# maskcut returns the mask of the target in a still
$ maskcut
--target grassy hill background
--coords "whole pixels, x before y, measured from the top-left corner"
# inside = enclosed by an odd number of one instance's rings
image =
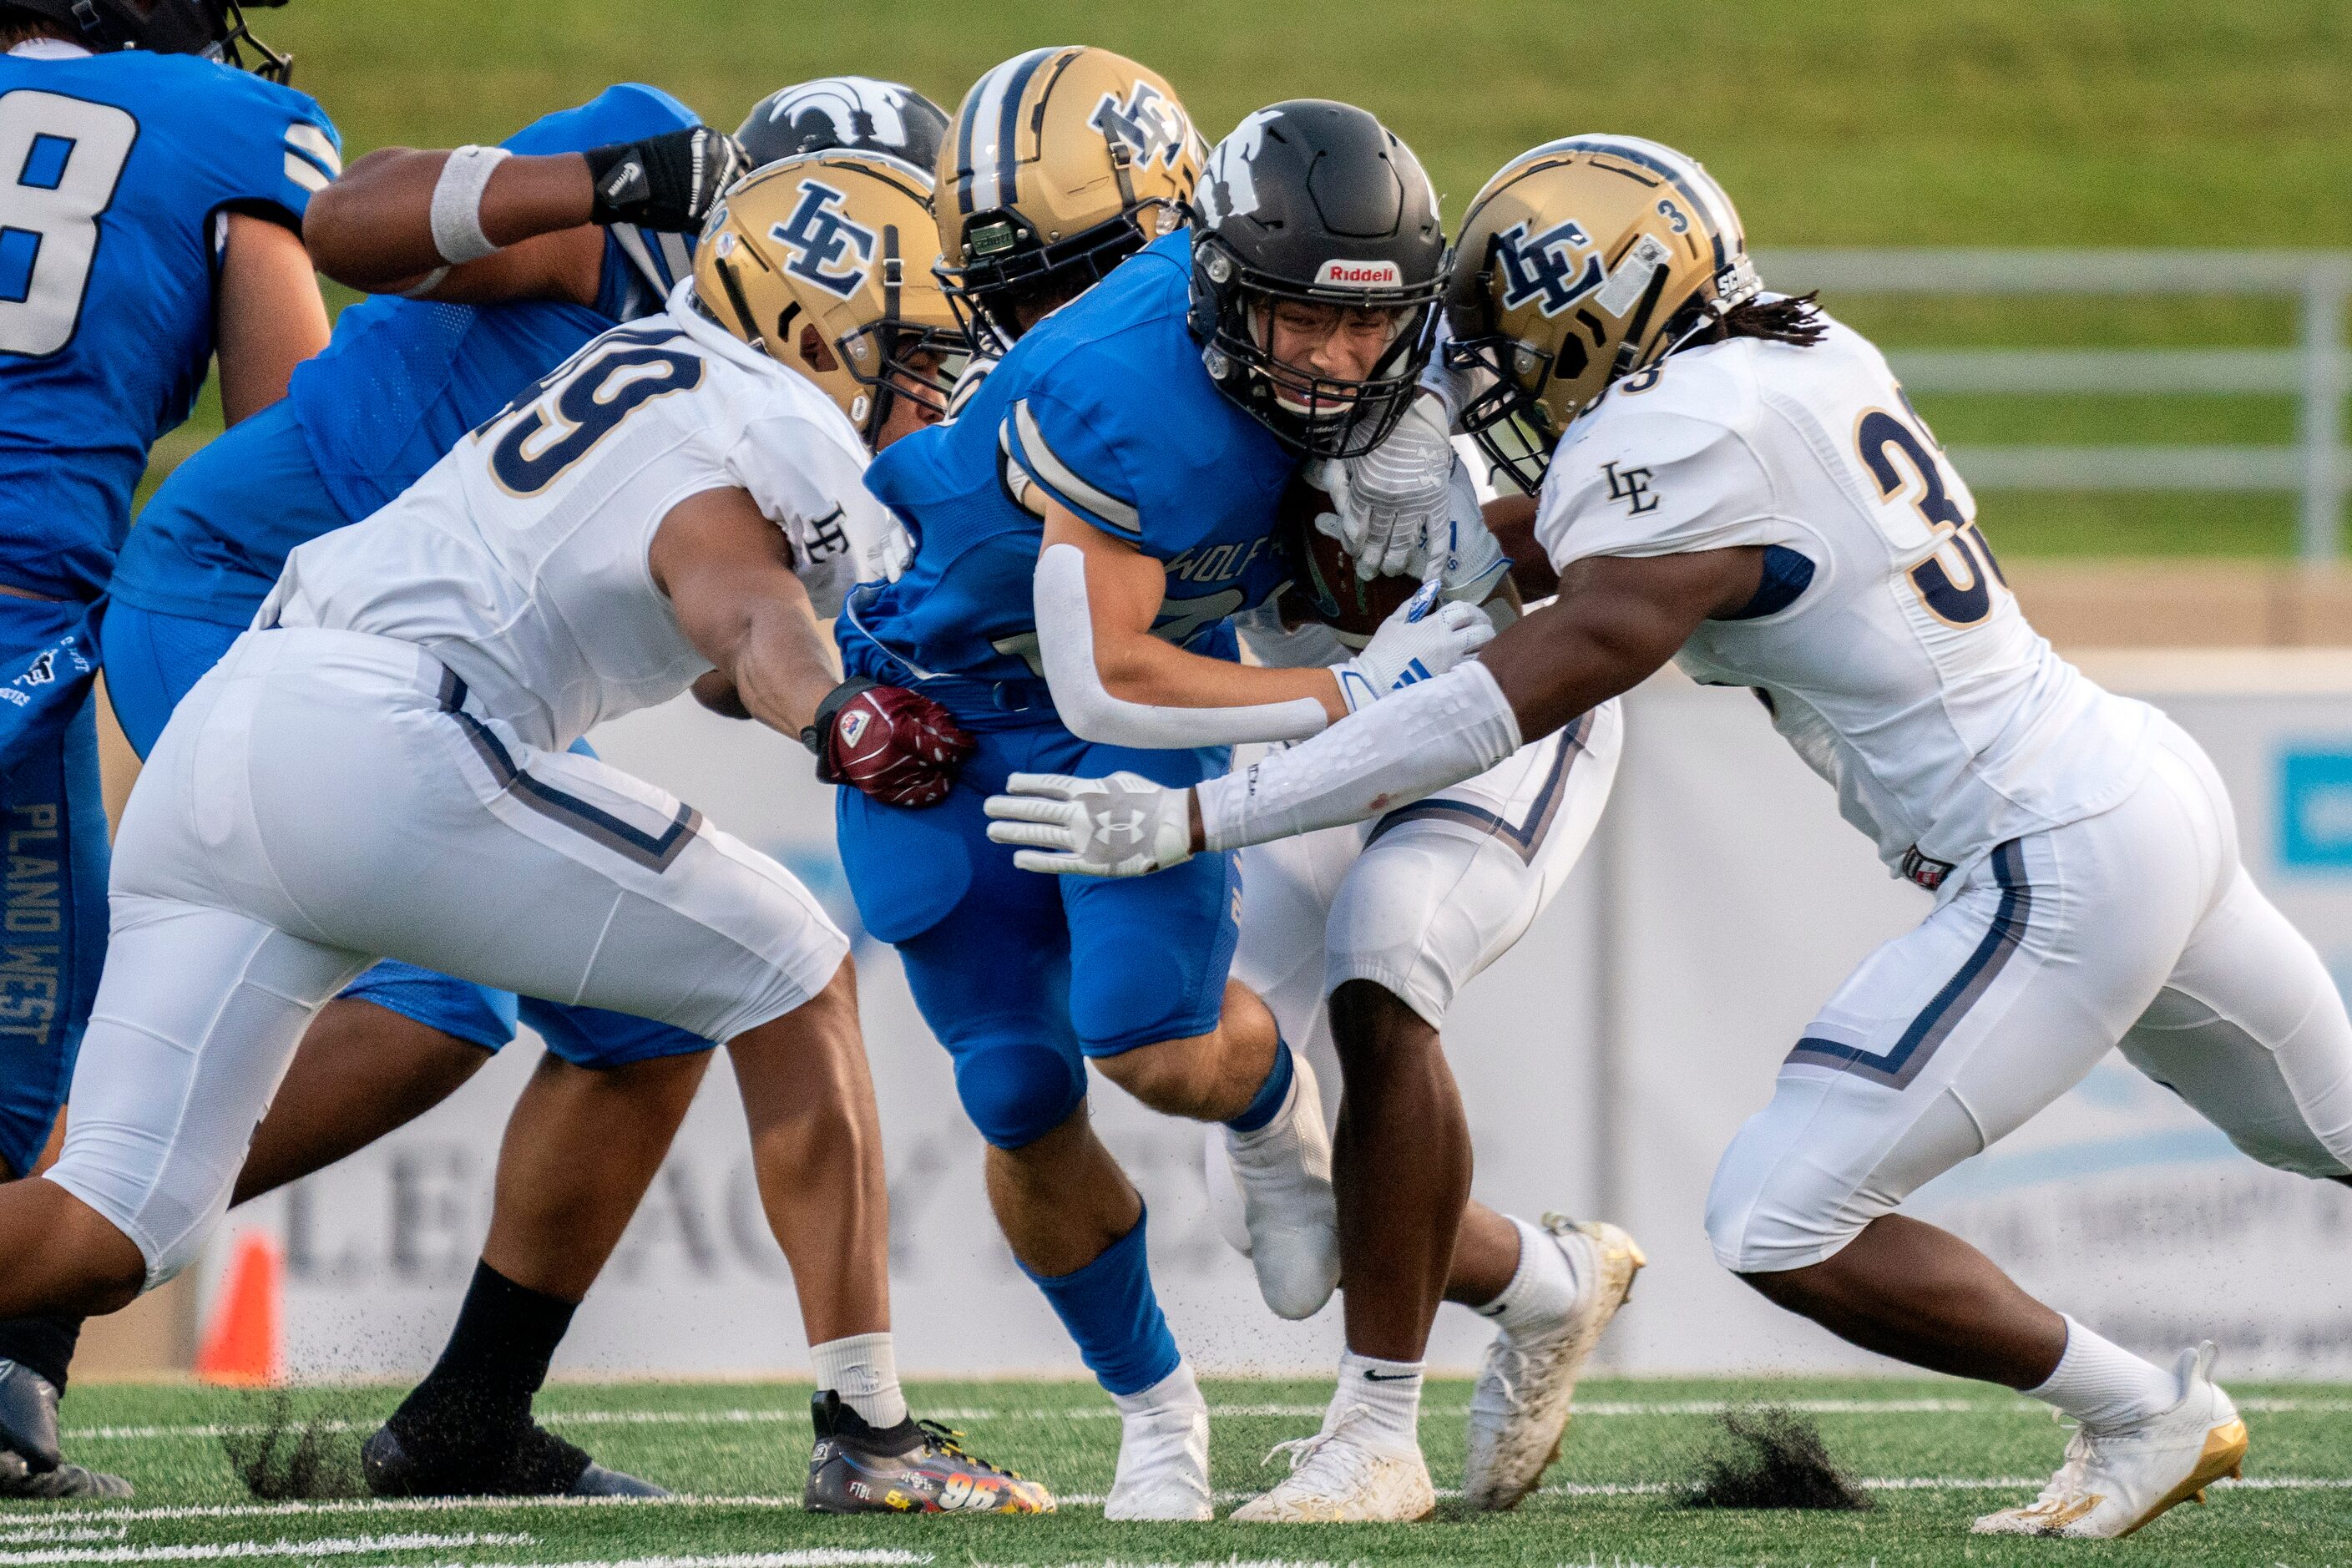
[[[545,0],[526,6],[474,0],[301,0],[255,17],[265,36],[298,55],[296,81],[327,104],[352,151],[488,139],[622,78],[652,80],[730,127],[767,90],[809,76],[851,71],[900,78],[951,107],[977,72],[1020,48],[1076,39],[1121,49],[1168,75],[1213,139],[1250,109],[1288,95],[1342,97],[1374,110],[1417,149],[1455,216],[1488,173],[1524,146],[1572,131],[1607,129],[1667,141],[1703,159],[1735,196],[1755,245],[2352,247],[2352,9],[2335,0],[1644,0],[1641,3],[1358,0],[1344,5],[1049,4],[1043,0],[880,0],[780,5],[770,0]],[[1890,345],[2282,344],[2293,342],[2294,310],[2286,301],[1902,300],[1846,297],[1832,307]],[[1987,530],[2017,552],[2284,553],[2292,547],[2292,497],[1988,497]],[[1922,399],[1945,441],[2290,443],[2294,404],[2270,397],[1969,397]],[[165,455],[183,456],[211,426],[197,423]]]

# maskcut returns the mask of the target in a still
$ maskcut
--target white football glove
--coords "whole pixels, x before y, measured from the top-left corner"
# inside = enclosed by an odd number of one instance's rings
[[[1445,674],[1493,639],[1496,630],[1486,613],[1473,603],[1441,598],[1444,584],[1429,580],[1387,618],[1357,657],[1332,668],[1351,713],[1399,688]]]
[[[1444,405],[1433,393],[1418,395],[1393,431],[1375,449],[1360,457],[1325,464],[1321,478],[1338,510],[1317,519],[1318,527],[1339,541],[1354,560],[1360,578],[1403,574],[1410,557],[1447,518],[1452,500],[1451,481],[1456,456],[1450,438]]]
[[[1016,868],[1035,872],[1130,878],[1173,867],[1192,858],[1190,790],[1164,787],[1129,771],[1100,778],[1015,773],[1008,778],[1005,794],[990,796],[985,805],[990,841],[1019,847],[1014,857]]]
[[[910,564],[915,552],[914,541],[905,526],[893,516],[887,531],[863,552],[858,564],[860,582],[884,581],[897,583]]]
[[[1431,530],[1423,548],[1409,560],[1407,574],[1427,581],[1433,578],[1442,582],[1444,599],[1480,605],[1495,593],[1512,563],[1486,524],[1474,484],[1465,468],[1457,465],[1454,475],[1452,502],[1446,519]]]

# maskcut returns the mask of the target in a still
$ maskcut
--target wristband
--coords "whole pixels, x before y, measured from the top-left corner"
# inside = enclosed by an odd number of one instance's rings
[[[852,677],[838,684],[821,700],[811,724],[800,732],[801,742],[819,760],[823,777],[823,766],[826,761],[826,745],[834,720],[843,707],[866,692],[875,689],[878,683],[864,678]]]
[[[499,247],[488,239],[480,224],[480,205],[492,173],[511,155],[506,148],[468,145],[455,148],[448,155],[434,190],[430,217],[435,247],[445,262],[455,267],[492,255]]]

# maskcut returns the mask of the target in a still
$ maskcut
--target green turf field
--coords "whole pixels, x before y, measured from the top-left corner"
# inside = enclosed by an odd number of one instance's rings
[[[608,1461],[689,1494],[667,1504],[256,1503],[233,1474],[221,1434],[271,1420],[271,1396],[176,1387],[78,1387],[68,1405],[69,1446],[79,1458],[130,1474],[141,1490],[131,1504],[0,1507],[0,1567],[198,1562],[224,1558],[401,1568],[443,1564],[634,1563],[647,1568],[788,1568],[797,1563],[1085,1564],[1916,1564],[2137,1561],[2152,1564],[2352,1565],[2352,1387],[2236,1385],[2254,1438],[2246,1483],[2214,1489],[2208,1508],[2182,1507],[2125,1545],[1969,1538],[1973,1515],[2031,1495],[2057,1460],[2063,1438],[2044,1407],[1972,1384],[1924,1380],[1811,1380],[1801,1383],[1590,1381],[1549,1487],[1514,1516],[1439,1519],[1413,1527],[1108,1526],[1098,1514],[1117,1449],[1108,1402],[1090,1385],[1057,1383],[929,1384],[912,1390],[919,1410],[950,1417],[977,1450],[1052,1481],[1064,1499],[1053,1520],[817,1520],[795,1504],[808,1445],[804,1388],[780,1384],[563,1385],[541,1398],[551,1425]],[[1817,1423],[1833,1458],[1866,1484],[1876,1507],[1860,1513],[1694,1510],[1679,1504],[1676,1487],[1706,1449],[1726,1401],[1788,1403]],[[1210,1385],[1221,1510],[1276,1475],[1258,1463],[1271,1445],[1314,1430],[1328,1384],[1224,1382]],[[343,1458],[396,1396],[388,1389],[293,1394],[297,1415],[331,1424],[322,1439]],[[1432,1384],[1422,1432],[1441,1489],[1458,1480],[1466,1384]]]

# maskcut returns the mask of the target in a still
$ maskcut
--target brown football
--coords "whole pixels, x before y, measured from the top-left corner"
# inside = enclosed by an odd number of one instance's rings
[[[1381,575],[1367,581],[1359,577],[1354,562],[1339,542],[1316,527],[1317,516],[1337,510],[1329,496],[1301,474],[1293,479],[1280,505],[1278,527],[1293,577],[1279,604],[1283,619],[1293,626],[1318,619],[1332,626],[1350,647],[1362,647],[1383,621],[1418,589],[1419,579],[1407,575]]]

